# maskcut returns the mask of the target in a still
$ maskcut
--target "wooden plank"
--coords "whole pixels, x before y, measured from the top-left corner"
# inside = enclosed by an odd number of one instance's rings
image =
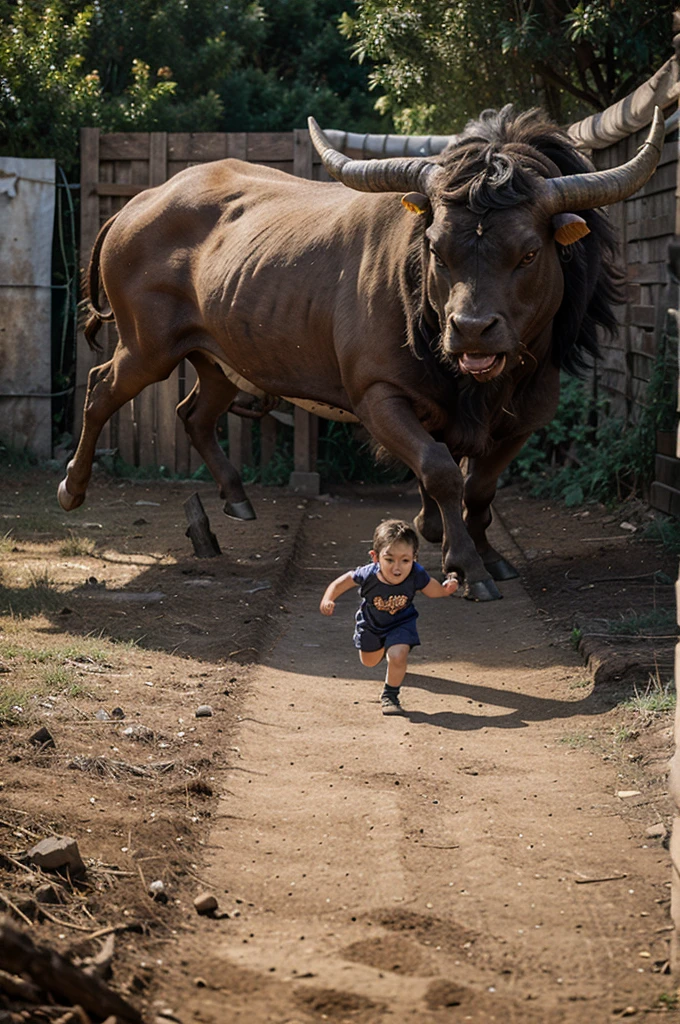
[[[629,238],[643,238],[648,239],[663,236],[668,236],[672,235],[675,229],[675,220],[674,213],[670,212],[658,217],[646,218],[629,226]]]
[[[316,463],[318,443],[318,419],[304,410],[296,406],[294,410],[294,468],[296,472],[316,472]]]
[[[149,185],[136,185],[117,182],[99,182],[95,187],[96,194],[100,196],[110,196],[130,198],[147,189]]]
[[[202,133],[168,133],[167,140],[167,158],[172,161],[205,162],[222,159],[227,156],[227,138],[225,133],[210,132]]]
[[[147,159],[149,151],[149,132],[133,132],[131,133],[108,133],[101,136],[100,145],[100,158],[104,160]]]
[[[149,186],[154,187],[164,183],[167,179],[168,146],[167,141],[168,137],[166,132],[151,132],[149,138],[149,169],[148,180]]]
[[[252,431],[252,420],[231,413],[227,413],[228,427],[229,451],[229,460],[240,475],[245,466],[252,466],[253,462]]]
[[[80,213],[80,241],[79,280],[82,281],[94,242],[100,226],[99,201],[96,189],[99,173],[99,149],[100,133],[98,128],[82,128],[80,134],[81,190]],[[74,403],[74,438],[78,437],[82,427],[82,417],[89,371],[96,364],[97,358],[88,345],[81,330],[77,334]]]
[[[668,273],[666,264],[661,262],[646,264],[629,264],[628,269],[628,276],[630,280],[644,284],[666,285],[668,278]]]
[[[260,467],[262,472],[265,472],[275,454],[277,438],[277,422],[272,416],[266,415],[260,421]]]
[[[636,326],[640,327],[651,328],[655,327],[656,317],[656,308],[652,305],[631,305],[630,310],[630,322]]]
[[[308,129],[295,129],[293,133],[293,172],[296,176],[311,179],[313,172],[313,166],[312,159],[313,147]]]
[[[652,507],[671,515],[680,516],[680,492],[659,482],[654,482],[651,487],[650,496],[650,503]]]
[[[227,156],[245,161],[247,158],[247,133],[243,132],[232,132],[227,134],[226,138],[227,146]]]
[[[293,161],[293,138],[292,133],[251,133],[247,134],[247,161],[269,163],[274,162]]]

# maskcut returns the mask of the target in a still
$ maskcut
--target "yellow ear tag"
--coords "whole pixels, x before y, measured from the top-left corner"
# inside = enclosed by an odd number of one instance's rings
[[[401,204],[410,212],[419,215],[426,213],[430,207],[430,203],[427,196],[418,192],[409,192],[401,197]]]
[[[560,244],[566,246],[572,244],[588,234],[590,230],[583,218],[575,214],[569,213],[565,213],[553,216],[552,221],[555,240]]]

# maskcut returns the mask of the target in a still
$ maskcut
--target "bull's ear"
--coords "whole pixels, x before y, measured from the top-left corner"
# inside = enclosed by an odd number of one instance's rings
[[[430,202],[427,196],[418,192],[410,192],[402,196],[401,202],[404,207],[412,213],[420,215],[426,213],[430,208]]]
[[[585,220],[576,214],[569,213],[555,214],[552,219],[555,240],[562,245],[570,245],[577,241],[589,233],[590,230]]]

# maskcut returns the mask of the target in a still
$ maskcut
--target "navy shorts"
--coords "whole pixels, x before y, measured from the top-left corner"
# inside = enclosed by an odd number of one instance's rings
[[[354,644],[357,649],[367,652],[374,652],[400,644],[405,644],[412,648],[421,644],[414,621],[397,626],[393,629],[379,632],[371,630],[364,625],[355,627]]]

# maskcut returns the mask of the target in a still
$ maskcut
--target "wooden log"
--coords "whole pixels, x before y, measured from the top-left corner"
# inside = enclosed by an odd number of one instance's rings
[[[194,494],[184,502],[184,509],[189,525],[185,534],[191,539],[196,556],[200,558],[207,558],[222,555],[216,536],[211,531],[208,517],[198,494]]]
[[[38,945],[27,935],[16,928],[5,918],[0,920],[0,967],[9,972],[20,975],[26,974],[44,991],[72,1005],[79,1005],[99,1019],[108,1016],[116,1016],[122,1021],[131,1024],[143,1024],[142,1016],[136,1009],[97,977],[90,977],[57,952],[45,946]]]

